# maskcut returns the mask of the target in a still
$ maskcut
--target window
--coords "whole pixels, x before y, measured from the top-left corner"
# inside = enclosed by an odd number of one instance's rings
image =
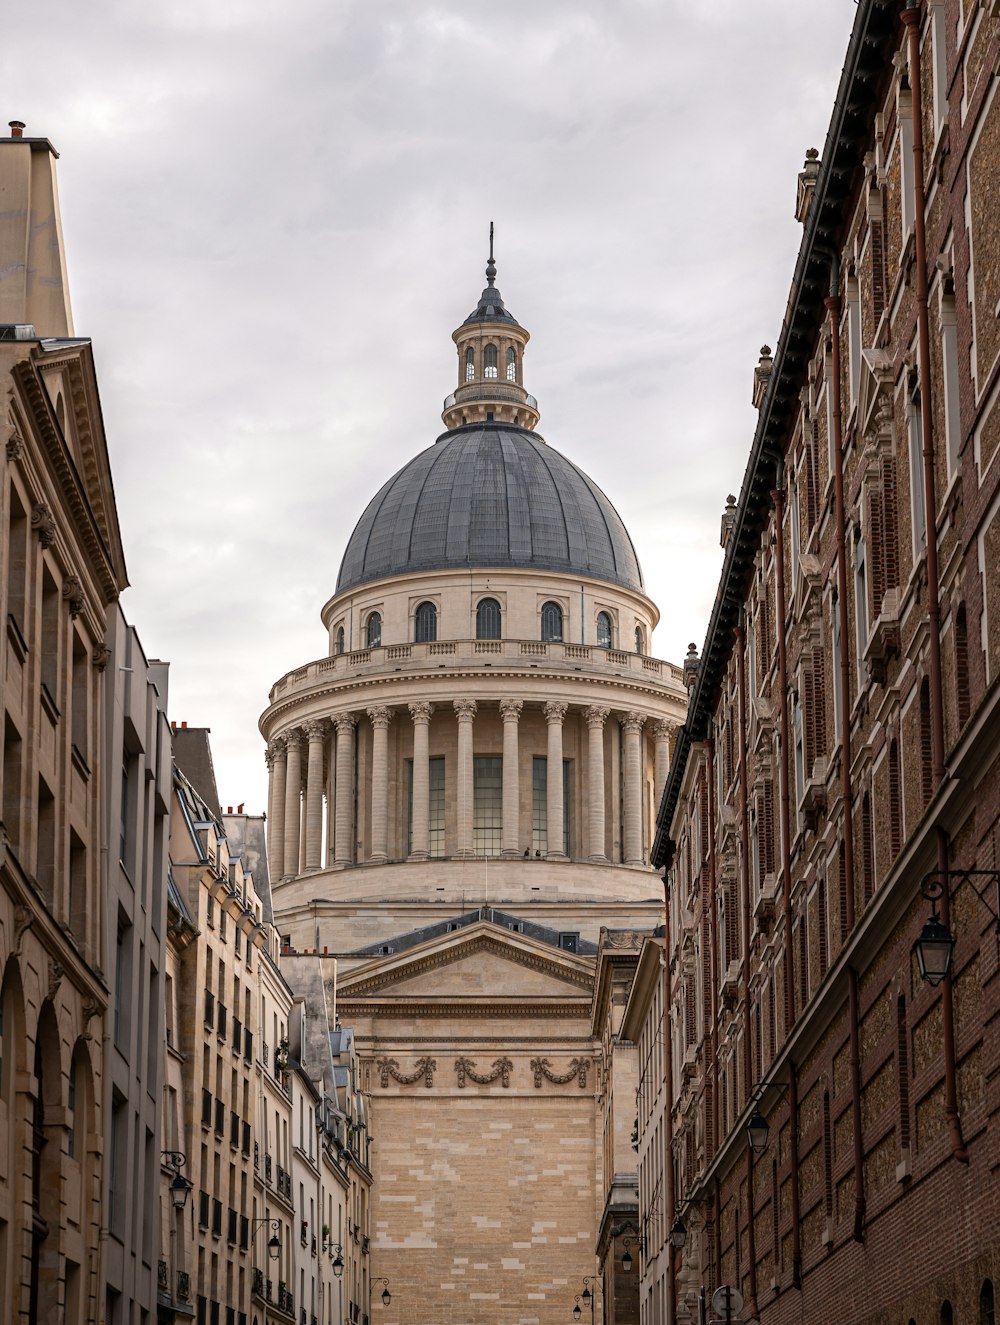
[[[445,835],[444,826],[445,804],[445,757],[435,757],[428,760],[429,777],[428,796],[428,825],[429,831],[428,844],[429,856],[439,858],[445,855]],[[408,854],[413,851],[412,828],[412,761],[407,761],[407,830]]]
[[[474,758],[473,779],[473,849],[477,856],[498,856],[501,850],[502,816],[502,758],[498,756],[478,756]]]
[[[640,655],[645,653],[645,638],[643,629],[641,625],[636,625],[635,630],[635,652]]]
[[[979,1297],[979,1312],[978,1325],[996,1325],[994,1285],[991,1279],[985,1279],[982,1284]]]
[[[336,654],[341,655],[345,653],[345,634],[343,625],[338,627],[336,634],[336,641],[335,648]]]
[[[855,544],[855,594],[857,649],[859,668],[862,664],[863,656],[868,640],[868,600],[866,550],[864,539],[857,538]]]
[[[835,590],[831,596],[831,617],[833,681],[834,719],[836,732],[835,743],[839,738],[841,717],[843,702],[841,659],[841,621],[837,594]]]
[[[382,621],[379,612],[374,612],[367,618],[366,631],[366,646],[370,648],[381,647],[381,633]]]
[[[944,293],[940,303],[944,399],[944,416],[948,478],[951,479],[957,470],[961,440],[959,393],[959,360],[955,300],[953,293]]]
[[[57,711],[59,644],[59,591],[46,566],[42,574],[41,639],[41,680],[51,704]]]
[[[517,366],[516,353],[513,347],[508,347],[506,354],[506,378],[508,382],[516,383],[517,377]]]
[[[561,641],[563,637],[563,614],[561,606],[552,600],[543,604],[541,611],[541,640],[546,641]]]
[[[544,856],[548,849],[547,800],[547,757],[537,756],[532,759],[532,836],[531,855],[536,856]],[[570,853],[570,810],[569,787],[569,760],[563,760],[563,852],[568,857]]]
[[[902,239],[904,243],[913,227],[915,216],[912,108],[909,103],[904,107],[901,102],[900,109],[897,148],[900,159],[900,192]]]
[[[862,352],[861,341],[861,305],[859,284],[855,278],[850,278],[847,283],[848,350],[849,372],[850,406],[853,408],[857,400],[860,382]]]
[[[597,614],[597,645],[602,648],[610,649],[613,645],[612,622],[610,615],[606,612],[602,611]]]
[[[914,563],[918,562],[926,543],[926,511],[924,499],[922,424],[922,410],[919,389],[915,387],[910,397],[908,413],[909,459],[913,554]]]
[[[16,491],[12,485],[10,492],[7,558],[7,614],[13,617],[21,633],[27,628],[24,611],[28,539],[28,519]]]
[[[478,603],[476,614],[476,638],[480,640],[495,640],[501,638],[501,607],[499,602],[492,598],[485,598]]]
[[[437,610],[435,604],[429,601],[424,601],[417,606],[415,614],[415,633],[414,637],[416,642],[434,642],[437,637]]]
[[[497,379],[498,375],[498,359],[497,346],[490,344],[485,346],[484,355],[484,377],[487,379]]]
[[[803,717],[799,697],[796,693],[793,699],[793,728],[795,775],[797,804],[801,804],[804,794],[805,771]]]
[[[472,347],[468,347],[465,356],[465,382],[473,382],[475,375],[474,352]]]

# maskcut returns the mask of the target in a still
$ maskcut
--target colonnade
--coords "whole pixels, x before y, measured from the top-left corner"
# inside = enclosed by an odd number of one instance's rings
[[[274,881],[323,868],[323,794],[332,784],[333,801],[328,810],[327,865],[344,867],[354,862],[356,728],[364,715],[371,727],[371,833],[369,863],[389,861],[389,728],[397,710],[384,704],[310,720],[271,739],[265,757],[269,772],[268,830],[270,878]],[[623,844],[625,865],[643,865],[643,785],[642,732],[650,721],[654,743],[654,812],[666,781],[670,750],[671,725],[633,710],[614,714],[623,729]],[[586,770],[585,859],[607,864],[604,728],[612,709],[593,704],[581,710],[588,734],[583,764]],[[436,707],[429,701],[414,701],[406,706],[413,730],[413,750],[410,861],[430,856],[430,721]],[[502,838],[504,858],[520,857],[522,833],[519,726],[524,700],[504,699],[498,702],[503,726]],[[569,704],[551,700],[541,706],[546,724],[546,812],[548,859],[565,861],[564,838],[563,727]],[[451,705],[457,723],[456,836],[454,856],[473,857],[474,726],[479,704],[473,699],[455,699]]]

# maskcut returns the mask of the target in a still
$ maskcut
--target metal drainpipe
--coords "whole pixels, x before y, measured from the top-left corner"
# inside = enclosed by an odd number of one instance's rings
[[[718,939],[717,916],[717,866],[714,829],[716,818],[715,789],[715,739],[710,736],[707,742],[708,749],[709,857],[710,935],[711,948],[710,975],[710,1001],[713,1105],[710,1137],[712,1158],[717,1153],[719,1142],[719,1069],[717,1045],[718,1025]]]
[[[853,930],[855,919],[853,819],[853,787],[851,777],[851,720],[848,600],[846,552],[846,516],[844,490],[839,321],[841,302],[839,287],[839,256],[831,250],[831,292],[825,301],[830,317],[831,349],[831,388],[833,393],[833,439],[838,601],[841,688],[840,739],[841,747],[840,768],[843,809],[843,836],[847,931]],[[853,1165],[855,1181],[855,1217],[852,1237],[863,1242],[866,1205],[864,1178],[860,1070],[859,1000],[857,972],[850,966],[847,971],[852,1105]]]
[[[750,981],[750,925],[749,842],[747,808],[747,740],[743,613],[741,608],[739,621],[736,630],[740,742],[741,882],[743,925],[743,969],[744,1083],[744,1103],[749,1102],[752,1092],[752,1043]],[[746,1145],[746,1158],[748,1201],[748,1247],[750,1300],[749,1305],[750,1320],[758,1319],[753,1179],[754,1159],[752,1147]]]
[[[941,661],[937,518],[928,301],[921,68],[920,63],[920,13],[911,0],[900,17],[907,31],[909,72],[912,99],[914,194],[915,299],[918,329],[918,376],[921,401],[921,426],[926,537],[928,646],[930,675],[932,782],[935,791],[944,779],[944,724]],[[965,1164],[970,1160],[963,1139],[958,1101],[952,974],[950,970],[941,986],[943,1052],[945,1073],[945,1111],[953,1156]],[[949,843],[943,826],[934,826],[937,868],[944,873],[949,867]],[[950,893],[945,887],[938,904],[943,925],[950,926]]]
[[[669,1234],[676,1217],[675,1210],[676,1198],[674,1177],[673,1126],[672,1114],[673,1106],[673,1056],[670,990],[670,896],[666,869],[663,876],[664,903],[663,1027],[664,1031],[665,1175],[667,1215],[666,1227],[668,1235],[666,1239],[668,1282],[668,1301],[670,1305],[669,1325],[676,1321],[677,1309],[675,1253]]]
[[[785,1033],[789,1035],[795,1020],[795,979],[792,929],[790,838],[789,737],[787,690],[787,656],[785,630],[786,608],[783,537],[784,493],[784,461],[780,458],[777,465],[775,488],[771,495],[775,508],[776,530],[776,568],[778,619],[778,677],[780,704],[780,728],[781,756],[779,768],[781,782],[780,811],[785,974]],[[799,1288],[801,1259],[799,1209],[798,1101],[795,1065],[789,1060],[789,1107],[793,1284]]]
[[[721,1180],[717,1175],[714,1185],[714,1212],[715,1274],[715,1287],[721,1286],[722,1280],[722,1270],[721,1266],[722,1254],[721,1211]]]

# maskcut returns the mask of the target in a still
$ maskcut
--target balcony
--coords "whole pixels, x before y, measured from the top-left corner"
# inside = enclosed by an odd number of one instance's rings
[[[251,1278],[251,1291],[256,1297],[264,1298],[265,1294],[265,1282],[263,1273],[258,1267],[253,1267]]]
[[[276,1165],[277,1173],[277,1190],[290,1203],[292,1199],[292,1184],[290,1172],[284,1170],[280,1165]]]
[[[264,1162],[264,1175],[265,1183],[270,1185],[272,1181],[272,1158],[269,1153],[265,1153]]]
[[[178,1271],[177,1276],[177,1286],[176,1297],[179,1302],[190,1302],[190,1274],[185,1271]]]
[[[899,590],[894,588],[885,592],[879,614],[871,628],[864,654],[869,674],[874,683],[884,686],[887,676],[888,663],[900,650],[900,600]]]
[[[162,1259],[158,1261],[157,1272],[157,1285],[158,1291],[169,1295],[169,1269],[166,1261]]]
[[[682,685],[682,671],[665,661],[632,652],[559,641],[505,639],[498,641],[468,640],[388,643],[381,647],[357,650],[320,659],[288,673],[276,682],[270,693],[271,703],[279,697],[303,694],[334,679],[352,680],[357,676],[382,673],[387,669],[404,674],[438,673],[443,658],[447,658],[457,666],[482,665],[484,661],[526,672],[580,673],[605,676],[609,673],[640,679],[653,676]]]
[[[759,893],[754,906],[753,915],[758,930],[765,935],[769,933],[775,917],[776,909],[776,900],[778,887],[776,877],[769,873],[762,881]]]
[[[720,991],[723,1004],[730,1009],[735,1007],[739,993],[739,960],[734,960],[729,963],[724,974]]]

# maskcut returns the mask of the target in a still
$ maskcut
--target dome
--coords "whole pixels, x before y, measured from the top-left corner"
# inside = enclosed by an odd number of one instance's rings
[[[612,503],[589,477],[534,433],[512,424],[474,423],[448,431],[395,474],[372,499],[350,537],[339,572],[337,592],[389,576],[416,571],[512,567],[573,574],[643,591],[642,575],[632,541]]]

